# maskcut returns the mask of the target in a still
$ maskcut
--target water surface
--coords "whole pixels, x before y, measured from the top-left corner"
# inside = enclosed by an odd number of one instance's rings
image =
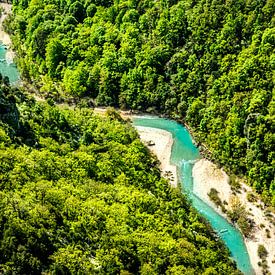
[[[15,64],[6,59],[7,47],[0,42],[0,72],[2,75],[3,76],[7,76],[9,79],[11,84],[15,84],[19,79],[19,73]]]
[[[191,135],[185,127],[174,121],[169,120],[157,117],[135,117],[132,123],[136,126],[142,126],[162,129],[168,131],[172,134],[174,141],[171,156],[171,163],[176,165],[178,169],[179,182],[181,182],[183,192],[185,192],[195,208],[209,221],[212,227],[218,234],[230,251],[232,257],[236,262],[238,267],[245,275],[249,275],[253,274],[253,269],[251,265],[248,253],[244,242],[242,236],[238,230],[234,227],[225,219],[221,216],[211,207],[193,193],[193,186],[192,169],[195,161],[200,158],[199,150],[192,141]]]

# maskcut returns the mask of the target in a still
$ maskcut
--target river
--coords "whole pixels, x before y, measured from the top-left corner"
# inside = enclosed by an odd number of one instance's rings
[[[246,275],[254,274],[253,270],[247,250],[241,234],[236,228],[229,223],[226,219],[221,216],[212,208],[193,193],[193,187],[192,168],[195,161],[200,158],[199,150],[192,141],[191,135],[185,127],[174,121],[156,117],[148,117],[134,117],[133,122],[134,126],[141,126],[162,129],[168,131],[172,134],[174,142],[173,144],[171,158],[171,163],[177,166],[178,172],[179,182],[181,182],[181,190],[186,193],[192,204],[209,222],[214,230],[215,230],[228,248],[231,253],[232,258],[236,261],[238,268]]]
[[[199,151],[193,143],[190,135],[187,129],[179,124],[173,121],[161,118],[153,117],[136,117],[132,120],[135,126],[142,126],[162,129],[168,131],[172,134],[174,140],[171,157],[171,163],[177,165],[179,181],[182,185],[182,189],[191,201],[193,206],[209,221],[213,228],[219,235],[230,251],[233,259],[235,260],[239,269],[246,275],[254,274],[250,261],[245,244],[239,231],[222,217],[213,209],[193,193],[192,167],[195,161],[200,158]],[[4,76],[8,76],[12,85],[19,80],[19,73],[14,63],[9,62],[6,58],[7,49],[5,45],[0,44],[0,73]]]
[[[135,126],[142,126],[162,129],[168,131],[172,134],[174,140],[171,157],[171,163],[177,165],[179,181],[182,185],[182,189],[191,201],[193,206],[207,219],[231,252],[232,257],[236,262],[239,269],[246,275],[254,274],[250,261],[245,244],[239,231],[235,228],[202,200],[193,193],[192,167],[195,161],[200,158],[199,151],[193,143],[190,135],[187,129],[174,121],[155,117],[136,117],[132,120]],[[9,78],[11,84],[15,84],[19,79],[19,73],[14,63],[7,59],[7,46],[0,43],[0,74]]]
[[[15,63],[14,65],[13,61],[6,58],[7,54],[7,46],[3,44],[0,41],[0,74],[1,72],[2,76],[6,76],[8,77],[11,84],[16,84],[19,79],[19,73],[17,69]]]
[[[11,4],[9,4],[1,2],[0,5],[4,12],[2,12],[0,19],[0,72],[3,77],[6,76],[8,77],[11,84],[16,84],[19,80],[20,76],[15,64],[14,65],[13,59],[14,55],[12,51],[10,50],[11,46],[11,40],[8,34],[3,30],[3,25],[2,27],[3,22],[6,18],[11,12]]]

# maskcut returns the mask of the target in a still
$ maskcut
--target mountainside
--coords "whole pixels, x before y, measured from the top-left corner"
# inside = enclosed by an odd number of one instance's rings
[[[155,111],[179,118],[184,118],[194,129],[198,140],[207,144],[214,157],[222,164],[238,175],[245,175],[252,186],[259,192],[266,203],[275,205],[274,158],[274,108],[275,34],[275,2],[271,0],[256,1],[204,0],[120,1],[82,0],[77,1],[53,0],[16,0],[13,7],[14,15],[6,24],[6,28],[12,33],[14,45],[18,53],[18,64],[23,77],[32,81],[47,96],[55,98],[72,96],[76,98],[87,97],[92,98],[95,105],[108,105],[140,110]]]
[[[167,181],[161,177],[154,158],[139,140],[136,132],[129,123],[125,122],[111,109],[106,117],[98,117],[88,109],[64,110],[46,103],[41,104],[27,98],[17,90],[1,86],[0,91],[0,103],[5,102],[5,110],[1,106],[0,124],[0,274],[154,274],[240,274],[236,268],[223,244],[217,240],[210,228],[191,207],[182,194],[168,185]]]

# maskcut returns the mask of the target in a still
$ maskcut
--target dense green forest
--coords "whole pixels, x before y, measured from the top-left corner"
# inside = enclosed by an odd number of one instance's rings
[[[184,120],[195,130],[196,138],[207,145],[215,159],[236,174],[245,176],[250,184],[259,192],[266,203],[275,205],[274,160],[274,114],[275,50],[275,0],[162,0],[158,1],[148,0],[103,0],[13,0],[13,15],[6,23],[6,28],[12,35],[14,46],[18,54],[17,62],[23,78],[33,83],[46,96],[56,99],[72,97],[76,99],[87,97],[96,105],[117,106],[121,108],[154,111]]]
[[[203,221],[180,192],[170,187],[167,181],[160,177],[157,161],[139,140],[137,133],[128,122],[123,121],[117,113],[109,109],[106,117],[98,117],[89,109],[61,109],[48,103],[37,103],[23,94],[17,89],[2,85],[0,91],[0,274],[145,274],[206,274],[241,274],[236,269],[235,264],[228,258],[229,254],[223,245],[211,231],[210,226]]]

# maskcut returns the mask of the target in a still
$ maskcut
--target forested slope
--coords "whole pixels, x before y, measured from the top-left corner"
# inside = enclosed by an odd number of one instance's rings
[[[228,252],[212,233],[210,227],[202,221],[180,192],[172,189],[160,175],[155,159],[139,140],[136,132],[129,123],[123,122],[115,112],[109,111],[107,117],[97,117],[88,109],[63,110],[45,103],[41,104],[27,98],[17,90],[1,85],[0,92],[0,254],[0,274],[169,274],[240,274],[228,257]]]
[[[134,0],[121,1],[85,0],[74,1],[66,0],[14,0],[14,17],[6,24],[13,37],[14,45],[18,53],[18,64],[23,76],[41,88],[41,92],[56,98],[70,96],[78,98],[85,96],[92,98],[97,105],[109,105],[141,110],[157,111],[178,118],[184,118],[194,129],[198,139],[206,143],[215,158],[228,167],[235,173],[246,176],[255,189],[261,193],[266,203],[271,203],[272,193],[275,206],[274,159],[274,112],[275,30],[275,2],[271,0],[235,0],[163,0],[159,1],[147,0],[138,1]]]

